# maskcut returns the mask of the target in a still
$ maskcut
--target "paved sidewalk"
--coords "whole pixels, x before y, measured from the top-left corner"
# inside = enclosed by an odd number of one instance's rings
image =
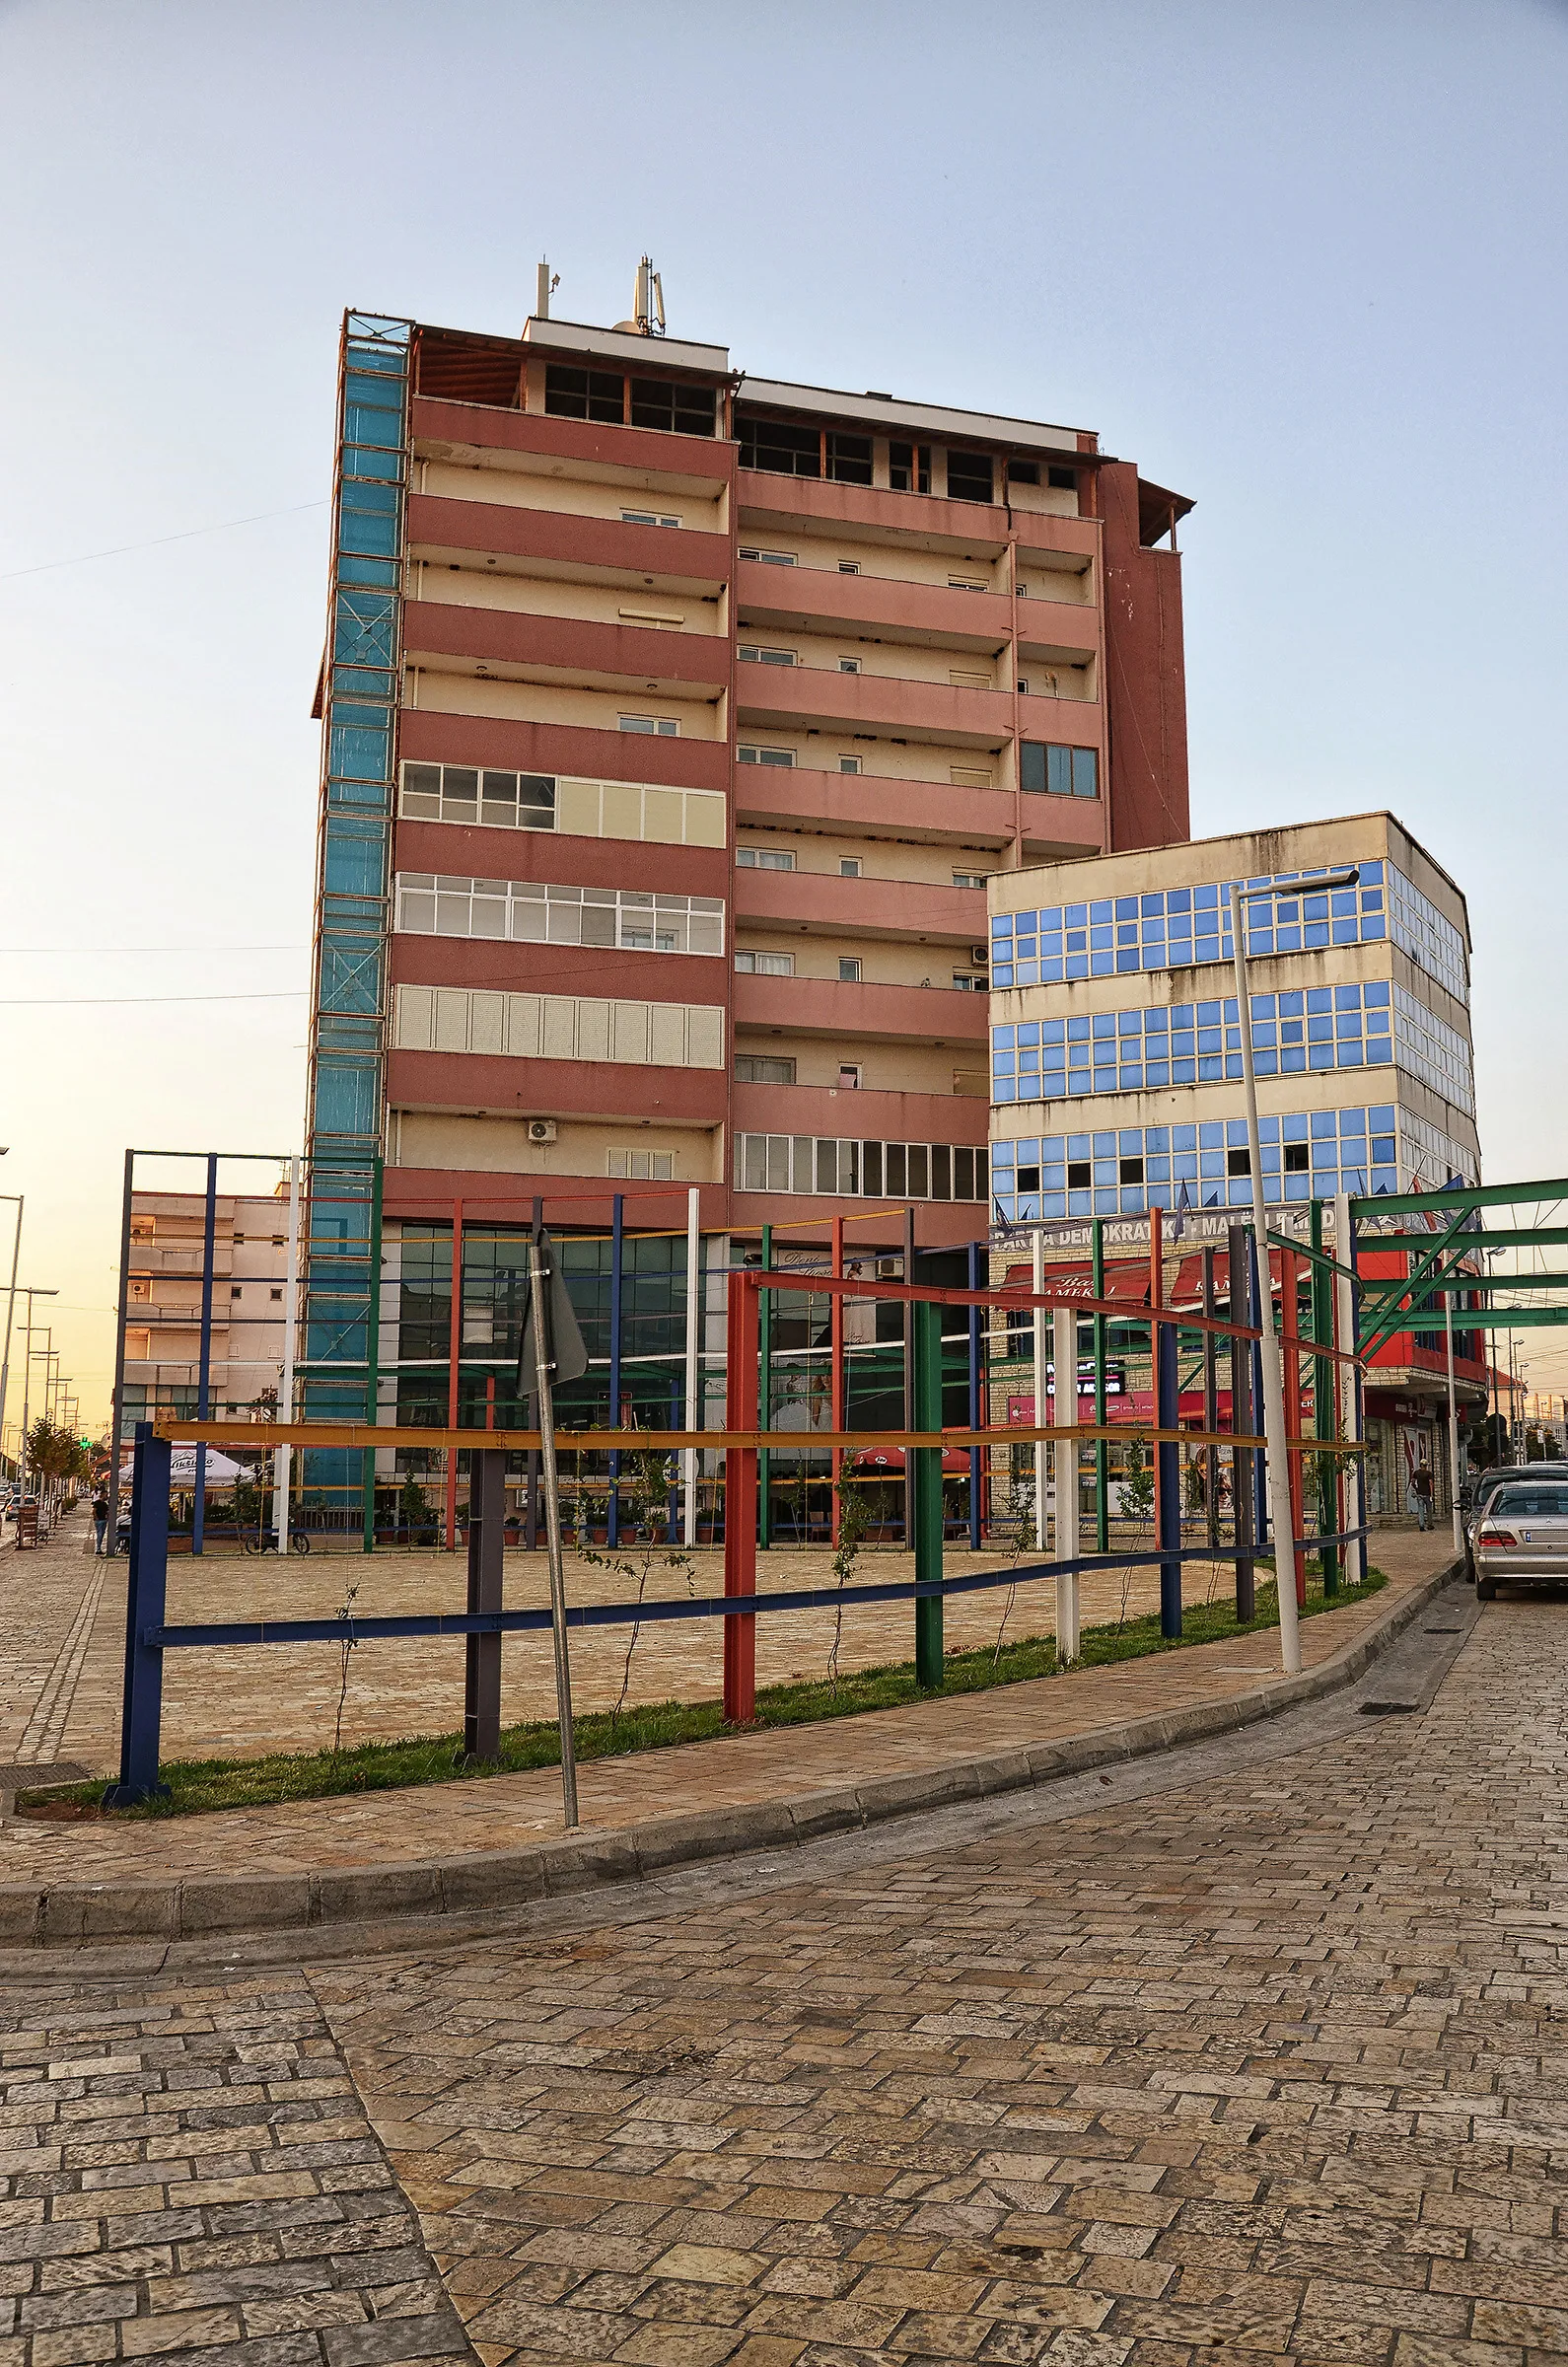
[[[73,1719],[78,1730],[117,1732],[123,1618],[125,1563],[96,1558],[91,1552],[92,1523],[85,1508],[69,1516],[45,1542],[23,1553],[10,1548],[0,1560],[0,1760],[48,1760],[69,1756],[63,1737]],[[102,1753],[83,1763],[108,1765]]]
[[[1125,1722],[1250,1694],[1278,1671],[1276,1635],[1264,1634],[895,1709],[587,1763],[579,1772],[584,1827],[611,1829],[695,1810],[767,1803],[934,1768],[962,1759],[1062,1741]],[[0,1885],[168,1881],[237,1872],[257,1875],[433,1860],[516,1847],[560,1832],[560,1777],[551,1768],[471,1781],[179,1819],[48,1824],[22,1819],[0,1830]],[[1391,1586],[1363,1603],[1309,1620],[1303,1628],[1304,1664],[1311,1671],[1349,1646],[1451,1556],[1448,1540],[1411,1531],[1380,1536],[1377,1552]]]

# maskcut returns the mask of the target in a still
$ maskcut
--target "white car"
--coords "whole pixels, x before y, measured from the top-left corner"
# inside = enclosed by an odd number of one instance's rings
[[[1568,1477],[1528,1479],[1521,1475],[1494,1490],[1475,1526],[1472,1545],[1478,1600],[1494,1600],[1498,1586],[1543,1582],[1568,1583]]]

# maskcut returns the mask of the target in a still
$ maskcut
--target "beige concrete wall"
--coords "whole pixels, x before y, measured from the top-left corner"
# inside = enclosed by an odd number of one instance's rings
[[[840,863],[845,856],[860,859],[866,880],[902,880],[928,885],[952,886],[955,869],[973,877],[989,869],[996,858],[977,854],[967,859],[943,846],[857,835],[789,831],[741,824],[736,830],[739,847],[777,848],[794,854],[797,874],[840,877]],[[975,943],[983,942],[987,934],[985,906],[976,891],[973,931]]]
[[[868,1041],[853,1037],[838,1042],[767,1032],[737,1032],[735,1052],[769,1057],[792,1057],[797,1061],[797,1085],[830,1089],[837,1088],[839,1061],[857,1061],[863,1068],[863,1090],[952,1095],[955,1067],[967,1068],[971,1057],[977,1078],[984,1075],[984,1053],[977,1046],[972,1056],[931,1044]]]
[[[964,686],[1006,690],[1010,685],[1005,656],[1011,642],[999,642],[995,652],[955,650],[859,635],[851,627],[830,635],[781,628],[741,625],[737,643],[794,650],[800,667],[833,675],[840,671],[840,658],[856,659],[867,678],[936,683],[950,687],[956,680]],[[737,699],[743,711],[748,704],[767,705],[767,678],[772,668],[744,662],[737,679]]]
[[[720,598],[563,580],[552,576],[500,572],[416,560],[405,571],[405,591],[411,599],[456,606],[715,636],[725,631],[725,604]]]
[[[736,923],[737,951],[755,949],[794,954],[796,976],[837,979],[839,956],[859,956],[862,966],[861,984],[929,985],[957,993],[950,983],[953,973],[970,967],[962,958],[967,946],[956,943],[922,945],[901,940],[802,932],[798,925],[766,930],[764,923]]]
[[[849,729],[833,732],[744,726],[738,730],[738,740],[770,748],[791,748],[799,767],[836,772],[840,755],[859,756],[865,776],[872,778],[949,783],[954,770],[985,776],[971,785],[1005,788],[1013,786],[1014,762],[1011,743],[993,752],[938,743],[900,743],[888,736],[858,736]],[[738,783],[739,802],[746,805],[748,784],[744,777]]]
[[[680,517],[682,527],[708,532],[726,532],[728,495],[726,487],[696,489],[685,479],[676,491],[676,480],[633,469],[604,469],[593,473],[561,473],[561,465],[548,456],[499,452],[487,455],[482,466],[423,457],[415,461],[413,490],[450,499],[475,501],[618,521],[623,507],[650,508]]]
[[[1027,560],[1021,557],[1017,566],[1017,583],[1026,600],[1091,608],[1096,600],[1096,576],[1094,564],[1075,553],[1046,554],[1032,552]],[[1029,624],[1028,612],[1020,612],[1021,630]]]
[[[671,1152],[674,1181],[696,1183],[722,1181],[722,1128],[560,1120],[554,1143],[536,1144],[529,1141],[526,1119],[463,1115],[413,1110],[394,1110],[390,1112],[390,1157],[394,1165],[454,1171],[607,1177],[609,1152],[625,1150]]]
[[[723,700],[707,701],[651,693],[631,694],[489,678],[445,671],[428,665],[405,669],[404,704],[422,710],[558,724],[582,728],[615,731],[620,712],[648,713],[677,719],[683,738],[710,742],[724,739]]]

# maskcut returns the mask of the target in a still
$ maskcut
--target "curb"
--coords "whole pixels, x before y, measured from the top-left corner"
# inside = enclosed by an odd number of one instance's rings
[[[802,1846],[818,1839],[985,1797],[1026,1789],[1250,1725],[1353,1684],[1462,1567],[1458,1557],[1418,1584],[1363,1636],[1316,1669],[1220,1702],[1197,1704],[1061,1741],[1012,1750],[786,1800],[695,1812],[501,1851],[475,1852],[452,1858],[276,1875],[189,1877],[161,1882],[0,1886],[0,1950],[82,1948],[113,1941],[171,1942],[413,1918],[468,1917],[650,1878],[710,1859]]]

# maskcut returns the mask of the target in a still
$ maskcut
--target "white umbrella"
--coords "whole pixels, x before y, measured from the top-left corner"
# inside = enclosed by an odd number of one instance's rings
[[[248,1470],[214,1447],[207,1446],[205,1458],[205,1482],[208,1487],[231,1485],[236,1479],[249,1476]],[[193,1488],[196,1481],[196,1448],[192,1446],[174,1447],[171,1454],[171,1485],[177,1488]],[[133,1466],[127,1458],[121,1469],[122,1481],[129,1482]]]

